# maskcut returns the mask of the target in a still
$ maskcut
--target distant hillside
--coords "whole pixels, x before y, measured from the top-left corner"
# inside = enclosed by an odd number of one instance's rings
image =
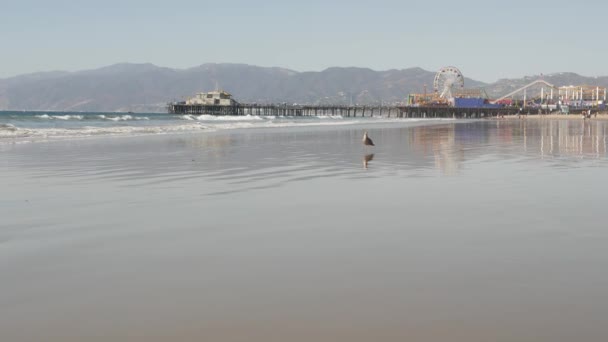
[[[213,90],[217,86],[232,93],[236,100],[243,102],[270,103],[280,102],[310,104],[330,103],[335,104],[357,103],[362,104],[393,103],[406,101],[408,93],[423,91],[424,84],[431,92],[435,72],[416,68],[398,70],[376,71],[364,68],[348,68],[336,67],[317,72],[301,72],[280,68],[270,68],[239,64],[207,64],[187,69],[175,69],[160,67],[150,64],[117,64],[97,69],[75,72],[48,72],[25,75],[0,80],[0,110],[116,111],[163,112],[167,102],[184,99],[198,92]],[[490,96],[498,97],[538,77],[520,79],[505,79],[490,85],[466,78],[464,83],[467,88],[484,87]],[[569,73],[546,75],[545,80],[556,85],[581,84],[593,84],[608,86],[608,77],[591,78]]]
[[[362,68],[330,68],[320,72],[300,72],[279,68],[269,68],[238,64],[207,64],[183,70],[158,67],[151,64],[118,64],[98,69],[69,73],[57,72],[26,75],[0,80],[0,109],[38,110],[103,111],[164,111],[166,102],[183,99],[198,92],[213,90],[217,86],[232,93],[238,101],[262,103],[279,102],[315,104],[322,103],[391,103],[405,101],[410,92],[422,92],[425,83],[431,89],[435,73],[418,68],[399,70],[378,71]],[[483,83],[467,79],[467,86],[483,86]]]

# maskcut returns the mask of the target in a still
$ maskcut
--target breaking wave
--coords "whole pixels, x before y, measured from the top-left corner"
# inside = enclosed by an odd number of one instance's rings
[[[97,117],[103,120],[116,121],[121,121],[140,120],[149,120],[149,118],[148,117],[136,116],[136,117],[129,115],[114,116],[98,115]]]
[[[15,126],[11,124],[0,123],[0,131],[4,130],[5,131],[15,131],[17,130],[16,126]]]
[[[199,131],[206,128],[205,126],[197,124],[191,125],[147,126],[124,126],[102,127],[87,126],[76,128],[20,128],[14,127],[9,130],[0,128],[0,138],[5,138],[9,137],[16,138],[58,138],[81,137],[112,135],[130,135],[153,134],[162,134],[182,132],[190,132]]]
[[[0,123],[0,143],[13,142],[17,140],[35,141],[59,138],[72,138],[98,136],[168,134],[193,132],[259,128],[274,128],[351,125],[364,124],[392,123],[398,121],[429,121],[434,119],[401,119],[376,117],[372,118],[344,118],[340,116],[320,116],[302,117],[280,116],[258,116],[254,115],[234,116],[188,115],[148,114],[144,116],[140,114],[128,114],[96,113],[80,114],[62,113],[57,115],[49,114],[32,114],[28,115],[8,116],[6,121]]]
[[[231,116],[220,116],[201,114],[203,115],[196,115],[190,114],[188,115],[181,115],[180,118],[184,120],[193,121],[193,120],[204,121],[214,121],[212,122],[221,121],[266,121],[271,120],[277,118],[274,116],[263,116],[265,117],[253,115]]]
[[[85,117],[82,115],[53,115],[44,114],[40,115],[36,115],[35,117],[39,119],[48,119],[53,120],[51,119],[60,120],[81,120]]]
[[[41,120],[65,120],[63,121],[73,120],[80,121],[85,120],[89,121],[94,120],[121,121],[126,121],[149,120],[149,118],[144,116],[120,115],[107,115],[103,114],[97,115],[56,115],[42,114],[40,115],[35,115],[34,118]]]

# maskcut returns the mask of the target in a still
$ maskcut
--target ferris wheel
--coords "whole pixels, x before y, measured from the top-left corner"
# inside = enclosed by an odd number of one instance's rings
[[[449,99],[453,97],[452,92],[453,87],[464,88],[464,78],[461,72],[458,68],[452,66],[448,66],[440,69],[435,76],[434,81],[434,89],[435,93],[439,95],[439,97],[445,99]]]

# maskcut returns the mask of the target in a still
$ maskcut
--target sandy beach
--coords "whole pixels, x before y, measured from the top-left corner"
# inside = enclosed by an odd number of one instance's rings
[[[0,146],[0,216],[3,220],[0,229],[0,340],[13,342],[152,341],[360,341],[545,342],[602,341],[608,336],[608,289],[604,178],[608,170],[606,131],[608,123],[602,120],[532,120],[427,121],[316,127],[262,128],[148,136],[93,138],[7,144]],[[360,141],[366,129],[376,146],[365,148]]]
[[[519,115],[507,115],[503,117],[499,118],[492,118],[495,119],[512,119],[510,120],[517,119],[538,119],[561,120],[608,120],[608,113],[599,113],[597,114],[592,114],[591,117],[586,118],[581,114],[544,114],[540,115],[536,114],[523,115],[517,116]]]

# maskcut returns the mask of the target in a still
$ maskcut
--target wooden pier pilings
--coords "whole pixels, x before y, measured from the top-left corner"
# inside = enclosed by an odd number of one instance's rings
[[[177,114],[212,115],[224,115],[237,116],[242,115],[269,116],[330,116],[353,117],[372,117],[376,116],[394,118],[480,118],[515,114],[519,113],[519,108],[506,107],[502,108],[469,108],[441,107],[437,106],[429,107],[394,106],[352,106],[330,105],[296,105],[274,104],[238,104],[230,106],[210,105],[189,105],[182,103],[169,103],[168,108],[169,113]]]

